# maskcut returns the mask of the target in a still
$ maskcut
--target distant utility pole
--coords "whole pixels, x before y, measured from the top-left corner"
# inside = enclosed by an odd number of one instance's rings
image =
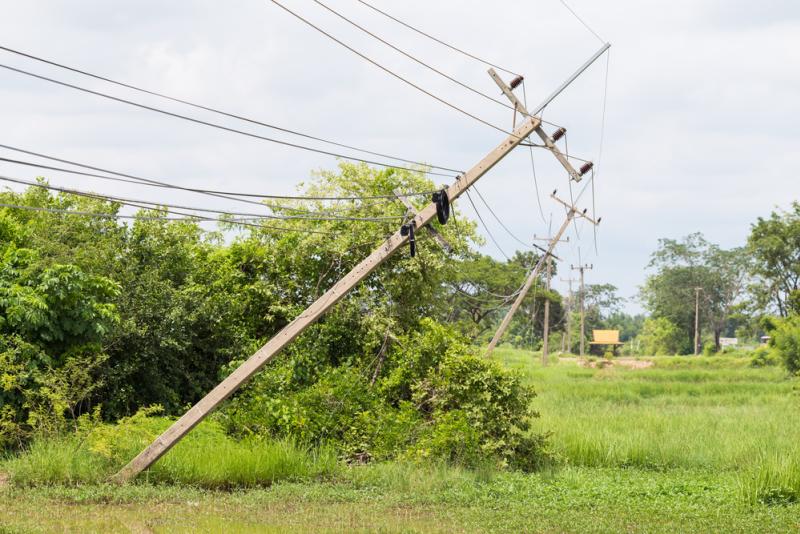
[[[585,293],[584,276],[585,270],[589,270],[593,269],[593,265],[586,264],[577,266],[571,266],[572,269],[579,271],[580,275],[580,356],[583,357],[585,353]]]
[[[577,282],[577,279],[570,278],[564,279],[562,277],[561,282],[568,282],[568,297],[566,309],[567,320],[566,331],[566,352],[571,352],[572,348],[572,322],[573,292],[573,282]]]
[[[299,335],[319,319],[371,273],[414,237],[414,230],[425,227],[438,215],[445,202],[431,202],[409,221],[294,319],[200,400],[115,475],[112,480],[121,483],[130,480],[154,463]],[[515,148],[533,134],[540,137],[549,150],[567,171],[573,180],[578,181],[592,168],[589,162],[578,170],[574,169],[568,159],[555,145],[555,140],[543,130],[541,120],[537,114],[611,45],[605,45],[602,49],[554,92],[552,96],[536,109],[533,113],[529,113],[513,93],[513,88],[508,86],[492,70],[492,77],[525,120],[517,127],[495,148],[489,152],[469,170],[458,176],[454,183],[439,193],[449,203],[457,199]],[[569,206],[567,222],[578,214],[573,206]]]
[[[699,315],[699,308],[700,292],[704,289],[700,287],[694,287],[696,299],[695,300],[695,324],[694,347],[694,355],[699,355],[700,345]]]
[[[587,210],[579,211],[572,205],[560,199],[556,195],[556,191],[550,196],[558,202],[567,207],[567,215],[563,223],[554,237],[550,241],[545,253],[540,259],[529,275],[524,285],[512,306],[504,318],[489,345],[487,350],[486,357],[489,357],[504,334],[514,316],[531,287],[538,276],[545,262],[552,254],[553,250],[561,238],[571,222],[576,217],[581,217],[596,225],[600,223],[600,218],[596,221],[585,214]]]
[[[549,353],[549,322],[550,303],[549,296],[545,297],[544,310],[543,338],[542,355],[542,365],[546,367]],[[546,291],[549,293],[551,289],[552,269],[552,255],[548,255],[547,259],[546,284]],[[534,241],[550,241],[554,238],[552,236],[545,238],[540,238],[534,235]],[[560,240],[560,242],[569,242],[568,236],[566,239]]]

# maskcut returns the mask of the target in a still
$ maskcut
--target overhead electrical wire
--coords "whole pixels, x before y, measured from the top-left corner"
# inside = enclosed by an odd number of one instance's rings
[[[129,179],[138,182],[148,183],[156,186],[204,194],[216,195],[224,195],[266,199],[301,201],[346,201],[386,199],[395,201],[398,197],[429,196],[436,191],[415,192],[385,195],[346,196],[283,195],[273,195],[212,190],[187,187],[110,170],[94,166],[19,148],[8,145],[0,144],[0,148],[6,149],[78,167],[105,173]],[[49,168],[75,174],[99,178],[112,179],[111,177],[58,168],[32,164],[28,165],[44,168]],[[264,205],[258,202],[254,203],[258,205]]]
[[[604,144],[607,100],[608,92],[608,83],[610,64],[610,51],[606,57],[606,68],[604,82],[604,88],[601,120],[600,139],[598,153],[598,159],[597,168],[592,170],[592,210],[593,218],[596,218],[596,207],[595,184],[595,179],[599,172],[602,161]],[[597,226],[593,224],[595,254],[599,255],[597,240]]]
[[[340,232],[325,231],[284,227],[262,224],[255,224],[242,220],[230,219],[230,220],[214,218],[200,215],[184,213],[155,208],[142,207],[131,204],[126,204],[133,207],[140,207],[148,211],[155,211],[167,214],[174,213],[182,217],[171,217],[167,215],[163,217],[152,217],[137,215],[125,215],[109,214],[62,209],[0,203],[0,207],[4,208],[43,212],[59,213],[67,215],[90,216],[104,218],[139,219],[148,220],[162,220],[185,221],[197,220],[207,222],[221,223],[260,229],[266,229],[278,231],[333,236],[340,235]]]
[[[573,8],[569,6],[565,0],[559,0],[562,5],[592,34],[602,43],[605,43],[605,40],[581,17],[577,13]]]
[[[542,218],[543,222],[547,223],[547,220],[544,214],[539,188],[534,155],[532,146],[528,146],[529,152],[533,179],[539,212]],[[527,92],[524,79],[522,83],[523,93],[523,102],[527,110]]]
[[[0,203],[0,208],[16,209],[30,211],[56,213],[68,215],[83,216],[112,219],[123,219],[146,220],[154,221],[157,220],[183,221],[191,221],[196,219],[200,219],[204,221],[221,222],[216,219],[206,219],[188,216],[184,217],[175,217],[167,216],[151,217],[140,215],[130,215],[106,213],[94,212],[44,207],[4,203]]]
[[[520,74],[474,55],[450,44],[407,23],[363,0],[356,0],[360,3],[378,13],[421,35],[463,55],[486,65],[490,66],[517,77]]]
[[[108,77],[92,73],[85,70],[70,66],[14,49],[0,45],[1,50],[85,76],[139,92],[213,113],[293,135],[374,156],[393,160],[422,167],[426,167],[458,173],[463,172],[456,169],[416,161],[369,150],[304,133],[212,107],[195,103],[190,101],[147,89],[131,84],[115,80]],[[370,162],[356,158],[348,158],[358,161]]]
[[[506,134],[512,134],[512,133],[481,118],[473,114],[437,95],[427,90],[362,53],[357,50],[297,13],[288,8],[277,0],[268,0],[276,5],[302,22],[358,56],[373,65],[406,84],[436,100],[448,107],[489,127]]]
[[[475,185],[472,186],[472,187],[483,203],[495,219],[506,232],[514,239],[523,245],[528,248],[533,248],[531,244],[527,243],[516,236],[502,221],[491,206],[487,202]]]
[[[505,252],[493,235],[486,224],[471,197],[469,190],[467,189],[465,192],[469,201],[473,208],[480,222],[487,234],[491,240],[507,261],[510,261],[510,258]]]
[[[396,201],[396,197],[392,199],[384,199],[340,208],[326,207],[321,210],[310,211],[293,206],[278,204],[267,204],[258,201],[243,199],[231,196],[210,193],[206,191],[160,183],[143,182],[135,180],[80,171],[32,162],[0,157],[0,162],[66,173],[81,176],[152,187],[173,189],[206,194],[211,196],[254,205],[272,210],[289,211],[311,214],[322,214],[327,215],[336,213],[349,212],[368,207],[383,205]]]
[[[244,213],[227,210],[181,205],[156,201],[151,201],[96,193],[50,185],[45,183],[15,178],[0,176],[0,181],[4,181],[61,192],[69,194],[113,202],[146,209],[155,209],[161,211],[169,211],[149,207],[156,206],[166,208],[197,211],[222,215],[229,215],[268,220],[301,220],[324,221],[373,222],[382,222],[403,219],[400,215],[388,217],[356,217],[309,215],[287,215]]]
[[[358,161],[373,165],[389,168],[401,169],[413,172],[424,172],[431,175],[450,177],[454,175],[400,166],[377,161],[364,159],[302,145],[269,137],[207,121],[129,100],[62,81],[0,63],[0,68],[76,90],[132,106],[175,118],[233,133],[294,148],[353,161]],[[457,173],[460,171],[452,170]]]
[[[411,54],[391,43],[347,17],[343,15],[320,0],[312,0],[326,10],[363,32],[408,58],[439,75],[464,88],[484,98],[514,111],[514,106],[485,93],[451,76],[423,61]]]

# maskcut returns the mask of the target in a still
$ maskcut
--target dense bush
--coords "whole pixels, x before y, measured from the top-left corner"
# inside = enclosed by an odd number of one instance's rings
[[[780,358],[774,351],[767,347],[759,347],[752,352],[752,358],[750,364],[751,367],[759,368],[761,367],[776,366],[780,364]]]
[[[667,319],[663,318],[653,319],[649,318],[644,321],[641,334],[638,339],[641,354],[650,355],[672,355],[687,352],[687,343],[685,337],[679,328]]]
[[[195,221],[171,221],[161,212],[147,212],[127,225],[113,219],[120,206],[97,199],[81,198],[33,187],[22,193],[0,192],[2,203],[47,208],[41,211],[0,208],[0,447],[24,445],[36,432],[56,436],[88,414],[113,422],[149,405],[162,405],[166,416],[176,415],[211,389],[218,380],[268,340],[364,258],[398,223],[385,216],[401,208],[390,202],[331,201],[272,202],[269,209],[278,214],[330,210],[378,220],[357,225],[345,217],[320,221],[297,217],[227,235],[203,230]],[[541,461],[543,438],[530,435],[532,391],[511,375],[473,355],[466,342],[435,321],[471,308],[467,298],[455,298],[472,277],[456,275],[464,264],[486,270],[489,291],[508,293],[517,288],[535,255],[520,255],[507,265],[487,258],[477,260],[471,244],[476,238],[474,223],[463,219],[439,229],[452,247],[447,252],[433,239],[419,239],[416,258],[401,253],[387,260],[281,354],[241,395],[233,399],[221,424],[240,439],[269,436],[316,446],[332,445],[341,456],[355,462],[386,458],[439,458],[471,465],[488,458],[529,468]],[[435,186],[420,173],[389,169],[376,171],[364,165],[342,164],[338,172],[320,172],[302,192],[314,197],[378,197],[394,190],[431,191]],[[102,213],[109,217],[64,216],[62,210]]]
[[[774,321],[774,328],[770,331],[771,337],[771,344],[775,349],[782,359],[784,365],[789,372],[793,374],[800,373],[800,316],[791,316],[784,319]]]
[[[534,392],[517,377],[493,363],[482,359],[448,329],[428,319],[421,321],[419,329],[397,339],[387,353],[379,376],[349,362],[318,371],[318,380],[307,386],[298,386],[290,363],[272,365],[225,409],[223,417],[232,433],[243,435],[251,434],[295,438],[311,444],[332,444],[350,461],[396,458],[444,459],[465,465],[476,465],[489,458],[501,463],[532,470],[547,458],[544,437],[531,433],[530,420],[537,415],[530,409]]]

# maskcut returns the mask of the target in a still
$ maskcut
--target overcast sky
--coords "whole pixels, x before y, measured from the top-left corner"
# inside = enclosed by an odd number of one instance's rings
[[[595,246],[590,227],[570,230],[570,243],[561,248],[563,274],[580,259],[595,266],[586,283],[613,283],[626,298],[634,295],[659,237],[677,238],[697,230],[725,248],[742,245],[754,219],[799,198],[800,184],[795,174],[800,143],[800,4],[795,0],[739,0],[605,1],[571,0],[572,7],[611,45],[603,158],[599,158],[606,59],[601,59],[546,109],[544,118],[568,128],[570,154],[597,161],[596,211],[603,219]],[[503,134],[455,111],[395,79],[292,17],[269,0],[210,1],[114,0],[3,0],[0,44],[126,82],[326,138],[416,160],[459,169],[469,168],[503,140]],[[269,193],[289,193],[315,169],[335,167],[336,160],[192,124],[0,70],[0,144],[16,146],[185,185]],[[377,6],[418,27],[496,64],[524,74],[531,104],[540,102],[599,48],[601,43],[556,0],[398,2],[371,0]],[[310,0],[285,0],[285,5],[403,76],[491,123],[510,128],[511,112],[437,76],[352,28]],[[514,234],[525,239],[549,231],[539,210],[527,150],[520,147],[479,182],[479,189]],[[354,0],[323,0],[326,4],[447,73],[480,90],[500,97],[484,65],[436,44],[380,16]],[[133,93],[0,51],[0,63],[260,134],[274,133]],[[535,153],[544,216],[557,227],[564,214],[547,196],[555,187],[567,195],[567,177],[548,152]],[[50,173],[51,183],[110,193],[125,193],[155,200],[178,200],[209,204],[210,199],[109,184]],[[482,209],[486,224],[509,255],[519,245]],[[0,163],[0,174],[29,179],[41,173]],[[502,253],[489,241],[484,251],[500,259]],[[591,209],[590,191],[579,202]],[[462,212],[471,212],[468,202],[460,202]]]

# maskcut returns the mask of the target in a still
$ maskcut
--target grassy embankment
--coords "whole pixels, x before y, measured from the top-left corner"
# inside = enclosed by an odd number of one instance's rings
[[[526,373],[540,394],[535,403],[542,416],[536,426],[553,432],[552,445],[563,458],[563,466],[551,472],[529,475],[484,469],[477,472],[448,467],[389,464],[350,468],[339,465],[329,451],[307,451],[288,443],[231,442],[211,426],[168,454],[144,482],[121,489],[100,483],[119,461],[93,452],[73,440],[38,444],[26,455],[0,464],[0,471],[10,472],[12,480],[0,493],[0,530],[150,531],[217,530],[252,532],[271,528],[277,531],[405,530],[420,531],[637,531],[780,532],[800,530],[800,392],[779,368],[751,369],[743,358],[654,358],[655,365],[647,369],[587,369],[566,361],[543,369],[529,353],[501,348],[496,356],[508,366]],[[219,488],[229,486],[273,485],[268,487],[219,492]],[[117,447],[124,457],[135,443]]]

